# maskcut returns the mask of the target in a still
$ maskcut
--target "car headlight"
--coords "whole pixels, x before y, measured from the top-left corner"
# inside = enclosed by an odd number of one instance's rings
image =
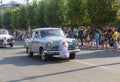
[[[46,49],[47,50],[51,50],[51,48],[53,44],[53,43],[54,42],[51,41],[47,42],[45,50]]]
[[[74,41],[73,42],[73,43],[75,47],[75,49],[77,49],[79,44],[78,45],[78,41],[76,40]]]
[[[51,47],[53,43],[54,42],[50,41],[47,43],[47,47]]]
[[[14,38],[15,37],[11,36],[11,40],[14,40]]]

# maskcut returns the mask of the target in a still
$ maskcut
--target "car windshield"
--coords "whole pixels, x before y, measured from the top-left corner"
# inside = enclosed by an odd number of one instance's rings
[[[0,34],[8,34],[8,32],[9,31],[5,30],[0,29]]]
[[[42,30],[41,33],[41,37],[54,36],[64,36],[64,34],[62,30],[60,29],[49,29],[47,30]]]

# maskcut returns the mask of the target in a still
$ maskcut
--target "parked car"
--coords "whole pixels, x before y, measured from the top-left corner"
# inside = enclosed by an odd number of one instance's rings
[[[68,43],[68,47],[69,51],[70,54],[69,59],[74,59],[77,51],[78,53],[80,50],[79,48],[78,50],[77,40],[72,38],[67,38],[64,34],[62,29],[60,28],[54,28],[50,27],[52,28],[48,27],[50,28],[42,28],[34,29],[31,34],[29,39],[27,39],[25,40],[26,52],[27,52],[29,57],[32,57],[34,53],[39,53],[41,57],[42,60],[44,61],[49,60],[49,57],[53,55],[59,55],[59,46],[61,41],[64,40]]]
[[[4,29],[0,29],[0,46],[5,46],[10,45],[8,46],[13,47],[14,40],[12,36],[10,35],[9,34],[8,30]]]

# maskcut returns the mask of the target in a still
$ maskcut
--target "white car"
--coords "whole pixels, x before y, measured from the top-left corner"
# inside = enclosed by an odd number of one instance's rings
[[[10,45],[8,46],[13,47],[14,40],[12,36],[10,35],[9,34],[8,30],[4,29],[0,29],[0,46],[5,46]]]

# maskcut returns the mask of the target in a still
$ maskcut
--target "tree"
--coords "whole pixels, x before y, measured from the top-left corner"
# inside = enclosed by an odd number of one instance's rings
[[[27,25],[31,25],[29,26],[35,27],[36,26],[36,22],[37,22],[35,19],[35,17],[36,13],[35,8],[33,4],[29,4],[28,6],[27,4],[26,13]]]
[[[45,23],[49,26],[57,26],[61,25],[61,23],[60,16],[61,16],[59,12],[60,8],[59,3],[61,0],[43,0],[44,8],[44,12],[43,10],[44,15],[44,19]]]
[[[87,0],[87,8],[89,16],[90,19],[92,24],[95,24],[104,25],[108,23],[112,22],[116,20],[117,12],[117,10],[114,5],[116,4],[116,0]]]
[[[23,29],[27,29],[27,25],[26,12],[26,6],[20,6],[18,12],[19,13],[18,18],[18,23],[22,30]]]
[[[10,25],[12,29],[16,28],[17,29],[21,29],[20,18],[20,14],[19,10],[20,12],[19,8],[15,9],[12,10],[10,19],[11,19]]]
[[[84,18],[86,13],[85,14],[84,6],[83,2],[84,4],[84,0],[62,0],[63,6],[64,7],[63,10],[63,15],[65,23],[72,25],[77,24],[79,24],[77,25],[81,24]]]
[[[10,29],[11,28],[10,24],[11,18],[10,20],[11,14],[11,10],[7,10],[9,11],[4,12],[2,20],[3,23],[2,24],[3,28]]]
[[[44,6],[42,1],[41,0],[38,4],[36,1],[33,1],[33,6],[34,4],[36,15],[35,13],[36,26],[36,27],[40,27],[38,28],[46,26],[44,19],[44,13],[43,15]]]

